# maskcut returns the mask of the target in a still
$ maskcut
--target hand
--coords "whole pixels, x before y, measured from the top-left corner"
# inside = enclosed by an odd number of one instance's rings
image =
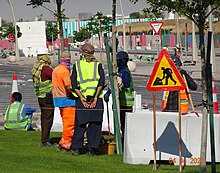
[[[80,99],[82,103],[85,108],[89,108],[90,106],[90,105],[84,97],[80,98]]]
[[[117,84],[120,91],[121,91],[123,86],[124,86],[122,81],[121,77],[117,76]]]
[[[90,104],[90,108],[92,108],[96,107],[97,99],[98,98],[93,98],[92,102]]]

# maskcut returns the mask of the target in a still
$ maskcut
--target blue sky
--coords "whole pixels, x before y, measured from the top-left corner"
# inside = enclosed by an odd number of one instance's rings
[[[78,16],[78,13],[87,12],[91,12],[94,14],[99,11],[103,12],[104,15],[111,14],[112,12],[112,1],[110,0],[66,0],[64,5],[63,3],[63,7],[65,10],[65,14],[69,17],[74,17]],[[42,8],[32,9],[32,7],[26,5],[28,1],[29,0],[11,0],[12,2],[13,7],[16,19],[17,20],[22,17],[25,20],[32,20],[38,15],[43,14],[43,18],[49,19],[53,18],[49,11]],[[145,7],[146,7],[146,2],[145,0],[141,0],[136,4],[135,5],[129,2],[129,0],[122,0],[125,15],[129,15],[131,12],[135,12],[139,11]],[[0,0],[0,16],[3,19],[11,21],[13,20],[11,10],[7,2],[7,0]],[[120,7],[119,0],[117,0],[117,13],[121,13],[121,11]],[[51,3],[49,7],[53,10],[57,9],[56,8],[55,4]]]

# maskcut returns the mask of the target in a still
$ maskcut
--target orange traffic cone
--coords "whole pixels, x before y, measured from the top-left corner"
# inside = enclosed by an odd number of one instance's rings
[[[163,110],[166,106],[167,101],[169,93],[169,91],[164,91],[163,94],[162,102],[162,106],[161,110]]]
[[[14,73],[13,76],[12,89],[10,101],[10,105],[12,102],[12,95],[14,92],[18,92],[18,88],[17,77],[16,73]]]
[[[217,97],[216,88],[214,84],[214,78],[212,75],[212,86],[213,100],[213,113],[215,114],[219,114],[219,111]]]

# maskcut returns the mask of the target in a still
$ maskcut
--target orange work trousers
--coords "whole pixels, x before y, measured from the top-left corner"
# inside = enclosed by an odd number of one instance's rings
[[[62,118],[63,128],[62,137],[60,141],[59,140],[59,145],[64,148],[68,150],[70,150],[71,143],[73,134],[74,133],[75,121],[75,114],[76,108],[72,106],[70,106],[68,107],[60,108],[60,113]]]

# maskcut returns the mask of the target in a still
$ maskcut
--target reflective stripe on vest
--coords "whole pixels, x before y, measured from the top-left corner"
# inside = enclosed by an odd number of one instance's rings
[[[46,93],[51,92],[52,88],[52,85],[51,80],[47,80],[43,82],[41,80],[41,78],[39,84],[36,84],[35,83],[34,88],[36,95],[40,98],[44,98],[46,97]]]
[[[188,98],[186,93],[185,90],[180,90],[180,99],[181,109],[181,113],[184,114],[188,113]],[[162,105],[164,105],[163,109],[166,107],[169,94],[169,91],[166,91],[165,98],[165,100],[163,100],[164,104]]]
[[[188,113],[188,97],[185,90],[180,90],[180,95],[181,109],[181,113],[184,114]]]
[[[80,90],[81,92],[84,97],[90,96],[94,96],[95,93],[97,88],[100,77],[98,71],[98,67],[99,63],[97,62],[86,62],[86,60],[82,60],[76,62],[77,80],[78,84],[79,82]],[[99,96],[100,99],[102,96],[102,92]]]
[[[27,130],[28,126],[27,125],[29,121],[27,114],[23,119],[22,114],[21,116],[24,106],[25,105],[19,102],[14,102],[9,106],[8,107],[6,111],[5,120],[5,121],[4,125],[5,129],[13,130],[17,130],[22,129]]]
[[[134,104],[134,92],[133,81],[130,71],[128,69],[125,69],[121,71],[127,71],[129,73],[130,79],[130,87],[128,88],[124,88],[123,86],[122,91],[119,92],[119,98],[121,107],[122,106],[133,106]]]

